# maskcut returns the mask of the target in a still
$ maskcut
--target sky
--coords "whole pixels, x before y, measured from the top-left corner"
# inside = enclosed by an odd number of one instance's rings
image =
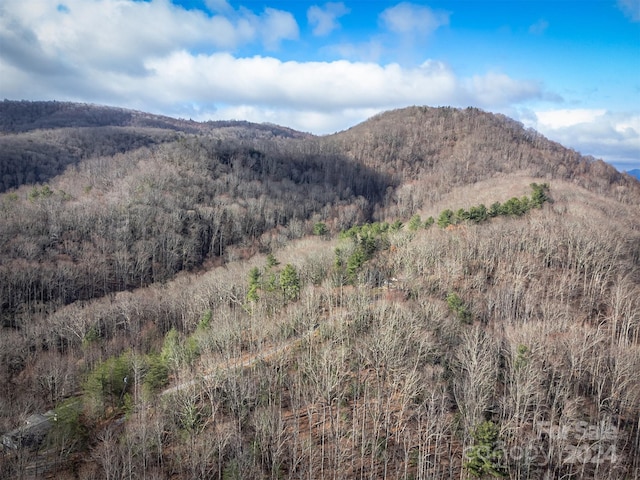
[[[604,159],[621,170],[640,168],[640,0],[445,0],[421,1],[351,0],[324,2],[288,0],[135,0],[0,0],[0,98],[15,100],[60,100],[117,106],[200,121],[226,119],[273,123],[320,135],[347,129],[381,111],[415,105],[469,107],[505,114],[580,153]]]

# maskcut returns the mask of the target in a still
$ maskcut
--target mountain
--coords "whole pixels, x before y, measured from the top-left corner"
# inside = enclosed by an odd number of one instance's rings
[[[158,144],[174,142],[182,135],[205,134],[219,139],[244,137],[265,138],[276,136],[305,138],[305,134],[273,125],[258,125],[240,121],[198,122],[182,120],[119,108],[64,102],[19,102],[4,100],[0,106],[0,191],[36,182],[44,183],[84,159],[101,156],[108,156]]]
[[[635,169],[625,172],[628,174],[635,177],[636,178],[640,179],[640,169]]]
[[[465,185],[498,175],[521,173],[541,178],[567,180],[593,190],[604,191],[618,185],[627,187],[630,183],[614,168],[601,160],[583,156],[547,139],[538,133],[507,117],[486,112],[473,108],[466,109],[414,107],[384,113],[335,136],[334,140],[348,155],[362,163],[377,169],[385,169],[401,181],[422,179],[431,185],[431,196],[442,193],[442,186],[446,189],[458,185]]]
[[[319,137],[277,126],[235,122],[192,122],[114,108],[55,102],[4,102],[0,105],[0,151],[5,193],[0,194],[0,430],[6,450],[0,458],[1,478],[124,478],[442,478],[495,475],[523,478],[634,478],[640,474],[637,421],[640,414],[640,182],[599,160],[577,154],[506,117],[474,109],[412,107],[383,113],[340,133]],[[41,418],[36,434],[22,419]]]
[[[203,133],[219,130],[231,131],[241,136],[243,132],[251,131],[251,135],[257,136],[270,134],[297,137],[305,137],[306,135],[288,128],[270,124],[254,124],[244,121],[220,121],[198,122],[114,107],[66,102],[48,102],[12,101],[4,100],[0,105],[0,131],[15,133],[37,130],[48,130],[64,128],[130,127],[135,128],[150,128],[176,131],[186,133]]]

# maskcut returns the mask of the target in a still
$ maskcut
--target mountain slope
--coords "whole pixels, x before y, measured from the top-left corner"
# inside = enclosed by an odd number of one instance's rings
[[[62,174],[49,177],[46,184],[26,184],[0,195],[0,432],[9,432],[14,447],[32,430],[21,421],[37,413],[55,420],[46,436],[0,455],[1,478],[33,478],[37,474],[58,478],[347,478],[462,478],[500,473],[512,478],[636,478],[640,473],[640,201],[640,182],[549,141],[505,117],[474,110],[411,108],[384,113],[335,136],[316,137],[273,126],[231,122],[204,124],[159,118],[161,128],[133,124],[146,114],[107,110],[111,119],[94,126],[85,106],[43,106],[47,116],[27,115],[7,137],[46,139],[47,135],[82,136],[88,142]],[[116,136],[107,142],[118,153],[98,152],[93,129],[110,129],[160,140],[137,146]],[[85,112],[73,121],[74,108]]]
[[[554,142],[506,117],[471,108],[463,110],[450,108],[411,107],[380,114],[365,122],[350,129],[327,138],[327,142],[357,161],[394,177],[399,184],[412,185],[403,190],[403,194],[411,196],[413,203],[423,204],[439,200],[440,196],[455,187],[472,184],[478,181],[501,175],[521,174],[537,178],[567,180],[599,193],[616,196],[618,200],[634,204],[639,204],[637,182],[601,160],[585,157]],[[393,215],[408,216],[409,212],[402,205],[402,199],[396,199],[400,207]]]
[[[303,138],[307,135],[283,127],[226,121],[200,123],[118,108],[63,102],[16,102],[6,100],[0,103],[0,192],[26,184],[43,183],[60,174],[70,165],[75,165],[82,160],[99,156],[109,156],[151,146],[175,141],[182,135],[206,134],[219,139],[270,138],[281,136],[287,138]]]
[[[36,130],[49,130],[63,128],[132,127],[179,131],[185,133],[203,133],[218,129],[252,130],[252,136],[258,136],[260,131],[273,135],[297,137],[306,137],[303,133],[284,127],[266,124],[253,124],[242,121],[213,121],[201,123],[190,120],[179,119],[121,108],[68,102],[37,102],[4,100],[0,105],[0,131],[10,133],[18,133]]]
[[[272,249],[272,244],[310,232],[314,222],[323,221],[335,232],[359,222],[410,217],[417,213],[435,215],[448,206],[467,208],[488,198],[503,201],[526,192],[526,185],[537,179],[567,181],[631,206],[640,206],[640,183],[602,163],[582,156],[547,140],[507,118],[475,110],[411,108],[384,113],[344,132],[328,137],[314,137],[279,127],[233,122],[198,124],[118,109],[73,104],[4,102],[4,124],[16,125],[26,132],[1,136],[5,155],[18,161],[19,167],[5,159],[3,167],[22,182],[33,182],[38,176],[48,178],[68,163],[76,166],[45,186],[26,187],[3,199],[4,226],[0,240],[1,268],[6,280],[0,289],[4,322],[27,304],[27,312],[41,304],[60,305],[171,278],[178,271],[195,269],[222,256],[229,245],[242,246],[246,252]],[[66,152],[65,160],[48,168],[57,152]],[[520,182],[524,188],[507,188]],[[36,155],[34,145],[44,148]],[[60,128],[41,130],[44,125]]]

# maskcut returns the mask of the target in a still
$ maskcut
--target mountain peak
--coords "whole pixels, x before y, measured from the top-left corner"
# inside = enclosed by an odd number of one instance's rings
[[[602,192],[624,191],[629,201],[637,203],[640,196],[637,183],[605,162],[579,153],[547,139],[539,133],[504,115],[491,113],[475,108],[462,109],[446,107],[409,107],[381,113],[360,124],[330,137],[340,150],[363,164],[394,176],[399,183],[415,183],[416,189],[430,192],[422,201],[439,199],[444,190],[478,182],[499,175],[521,175],[549,180],[555,179],[573,182],[586,188]]]

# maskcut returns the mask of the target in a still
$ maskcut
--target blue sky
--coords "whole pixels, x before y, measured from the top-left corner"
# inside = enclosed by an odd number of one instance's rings
[[[66,100],[113,105],[197,120],[236,119],[275,123],[319,134],[330,133],[350,127],[383,110],[413,105],[476,107],[505,114],[582,153],[607,160],[621,170],[640,168],[640,0],[444,0],[403,2],[368,0],[334,2],[191,0],[1,0],[0,5],[0,97],[9,99]]]

